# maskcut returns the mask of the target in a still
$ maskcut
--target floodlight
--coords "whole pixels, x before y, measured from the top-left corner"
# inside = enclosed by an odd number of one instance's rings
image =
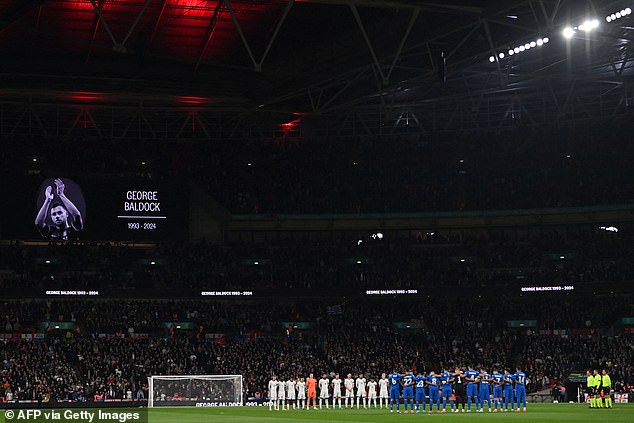
[[[587,20],[581,25],[577,28],[581,31],[590,31],[598,27],[599,26],[599,22],[596,18],[592,20]]]
[[[492,64],[495,60],[495,57],[494,56],[490,56],[489,59],[489,60]]]
[[[500,59],[504,58],[505,56],[503,52],[500,52],[498,56],[499,56]]]
[[[510,56],[514,55],[514,51],[513,49],[509,49],[508,51],[508,55]]]
[[[537,47],[538,46],[542,46],[543,45],[543,41],[542,39],[538,39],[536,42]]]
[[[566,27],[563,31],[563,36],[568,39],[572,38],[575,32],[571,27]]]

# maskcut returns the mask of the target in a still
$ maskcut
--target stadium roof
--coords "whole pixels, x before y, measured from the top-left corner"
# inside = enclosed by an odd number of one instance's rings
[[[26,114],[43,135],[49,135],[65,121],[62,133],[72,135],[83,118],[97,135],[113,134],[157,137],[158,126],[167,121],[175,128],[167,136],[191,134],[181,128],[192,122],[203,128],[202,137],[255,131],[253,126],[313,118],[318,128],[327,126],[349,135],[409,132],[425,134],[447,131],[490,129],[615,116],[630,113],[634,102],[632,87],[632,18],[628,13],[618,19],[606,18],[633,5],[627,1],[505,0],[491,1],[343,0],[0,0],[0,104],[5,112],[2,133],[23,133]],[[117,114],[120,130],[103,119],[95,109]],[[173,110],[200,110],[202,115],[174,117]],[[600,23],[591,32],[580,26],[595,19]],[[572,38],[566,40],[561,32],[568,26],[575,29]],[[142,126],[146,129],[131,133],[130,127]],[[79,106],[79,112],[64,107]]]

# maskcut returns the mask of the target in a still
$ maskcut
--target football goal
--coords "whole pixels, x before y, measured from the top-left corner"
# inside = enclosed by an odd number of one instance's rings
[[[148,378],[149,382],[149,390],[148,407],[171,406],[242,406],[243,400],[242,375],[156,375]]]

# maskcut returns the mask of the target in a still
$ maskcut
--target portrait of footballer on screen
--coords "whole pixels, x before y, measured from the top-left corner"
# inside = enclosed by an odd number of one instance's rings
[[[42,183],[38,191],[37,204],[37,214],[35,218],[35,225],[39,233],[43,238],[51,240],[79,240],[79,233],[84,229],[85,219],[85,202],[80,186],[68,178],[49,178]]]

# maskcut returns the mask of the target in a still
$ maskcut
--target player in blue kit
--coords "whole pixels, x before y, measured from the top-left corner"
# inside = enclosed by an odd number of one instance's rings
[[[454,376],[452,370],[446,369],[440,376],[442,390],[443,408],[442,412],[446,413],[447,400],[449,399],[451,408],[451,412],[454,412],[454,401],[452,397],[453,393],[453,386]]]
[[[493,392],[493,401],[494,405],[493,412],[498,412],[498,408],[502,410],[503,387],[503,383],[504,376],[495,369],[492,374]]]
[[[389,377],[390,393],[390,413],[394,413],[393,412],[394,403],[396,402],[397,413],[400,413],[400,386],[401,376],[395,369]]]
[[[474,370],[472,366],[468,366],[468,369],[465,373],[465,379],[467,382],[467,391],[466,389],[467,397],[467,412],[471,412],[471,406],[472,402],[476,402],[475,403],[477,411],[479,408],[478,383],[477,384],[478,371]]]
[[[428,377],[426,382],[429,387],[430,410],[429,411],[430,415],[433,411],[433,405],[435,401],[437,405],[437,411],[440,412],[440,402],[439,387],[440,381],[433,371],[431,371]]]
[[[420,404],[423,403],[423,412],[427,411],[426,410],[426,400],[425,385],[427,378],[425,377],[419,372],[415,379],[414,378],[416,390],[415,396],[416,406],[416,412],[420,414]]]
[[[515,391],[517,407],[515,411],[520,413],[520,406],[523,402],[523,411],[526,412],[526,404],[527,406],[526,397],[526,376],[524,372],[518,367],[514,375],[516,384],[515,385]]]
[[[489,387],[489,384],[492,380],[491,376],[482,368],[479,374],[480,385],[479,390],[480,407],[479,412],[484,412],[484,403],[487,402],[490,413],[492,411]]]
[[[505,412],[509,410],[509,402],[511,406],[511,412],[514,408],[514,395],[513,384],[515,379],[513,374],[510,374],[509,370],[505,368],[503,381],[504,381],[503,387],[504,401],[504,410]]]
[[[407,414],[408,412],[408,405],[411,401],[411,406],[412,414],[414,411],[414,383],[415,377],[413,373],[410,371],[403,376],[402,380],[403,386],[403,390],[402,394],[404,401],[404,409],[405,409],[404,413]]]

